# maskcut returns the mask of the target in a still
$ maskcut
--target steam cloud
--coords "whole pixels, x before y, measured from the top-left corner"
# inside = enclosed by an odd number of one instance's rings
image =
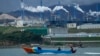
[[[62,6],[55,6],[53,10],[52,11],[54,12],[58,10],[62,10],[60,9],[64,10],[67,14],[69,11],[67,10]]]
[[[24,9],[25,9],[32,12],[42,12],[47,11],[51,11],[51,9],[49,7],[43,6],[31,7],[33,6],[25,6]]]
[[[80,8],[78,4],[77,3],[74,7],[74,8],[83,13],[85,12]]]
[[[89,10],[89,14],[92,16],[99,16],[100,14],[100,10],[99,12],[95,11],[93,11]]]
[[[47,11],[54,12],[58,10],[62,10],[60,9],[64,10],[67,14],[69,11],[67,10],[62,6],[55,6],[53,9],[53,11],[51,8],[44,6],[39,6],[35,7],[31,6],[28,6],[23,3],[21,3],[22,5],[20,6],[26,10],[33,12],[42,12]]]

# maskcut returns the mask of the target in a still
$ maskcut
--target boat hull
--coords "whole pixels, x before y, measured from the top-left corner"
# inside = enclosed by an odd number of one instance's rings
[[[27,53],[40,54],[71,54],[73,53],[69,50],[67,51],[60,50],[62,51],[54,50],[45,49],[43,50],[39,50],[35,47],[36,48],[32,47],[34,48],[25,47],[23,48]]]

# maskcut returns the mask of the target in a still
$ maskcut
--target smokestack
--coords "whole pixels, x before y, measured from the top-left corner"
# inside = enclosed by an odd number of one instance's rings
[[[19,18],[16,22],[16,27],[23,27],[23,23],[24,13],[24,5],[23,0],[19,0],[22,2],[20,2],[21,6],[20,4],[21,8],[21,12],[22,10],[21,14],[21,18]]]
[[[20,1],[23,2],[23,0]]]
[[[24,0],[21,0],[21,12],[22,10],[21,16],[23,20],[24,18]]]
[[[42,5],[43,7],[43,3],[42,0],[40,2],[41,7]]]
[[[24,8],[24,4],[23,0],[21,0],[21,8]]]
[[[97,3],[96,7],[97,13],[99,10],[98,5]],[[97,14],[97,19],[98,21],[99,17]]]
[[[61,1],[59,0],[58,3],[59,6],[61,6]]]
[[[42,13],[40,13],[40,21],[41,21],[43,17]],[[40,0],[40,5],[42,8],[43,4],[42,0]]]

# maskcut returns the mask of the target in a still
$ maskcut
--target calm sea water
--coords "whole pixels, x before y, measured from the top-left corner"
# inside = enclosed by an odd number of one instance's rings
[[[98,48],[77,48],[77,52],[74,54],[27,54],[23,49],[19,48],[7,48],[3,49],[5,48],[1,49],[0,50],[0,56],[100,56],[100,47],[96,47]],[[52,49],[53,49],[53,48],[52,47]],[[67,47],[67,49],[68,49],[68,48]],[[65,50],[65,49],[64,48],[64,50]]]

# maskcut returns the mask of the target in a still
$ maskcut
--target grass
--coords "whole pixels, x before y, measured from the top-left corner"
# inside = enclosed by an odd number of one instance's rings
[[[44,28],[42,27],[16,27],[4,26],[0,26],[0,32],[5,34],[6,33],[11,33],[15,31],[21,31],[21,29],[25,29],[38,28]]]
[[[94,33],[100,33],[100,29],[79,29],[75,28],[71,28],[67,30],[69,31],[67,32],[72,33],[77,33],[81,32]]]
[[[4,26],[0,26],[0,32],[6,33],[10,33],[14,31],[18,31],[22,29],[26,29],[35,28],[44,28],[42,27],[16,27]],[[75,28],[71,28],[67,30],[69,31],[67,32],[72,33],[77,33],[81,32],[94,33],[100,33],[100,29],[79,29]]]
[[[51,40],[58,41],[99,41],[100,39],[100,37],[70,37],[62,38],[64,37],[61,37],[57,38],[51,38]]]

